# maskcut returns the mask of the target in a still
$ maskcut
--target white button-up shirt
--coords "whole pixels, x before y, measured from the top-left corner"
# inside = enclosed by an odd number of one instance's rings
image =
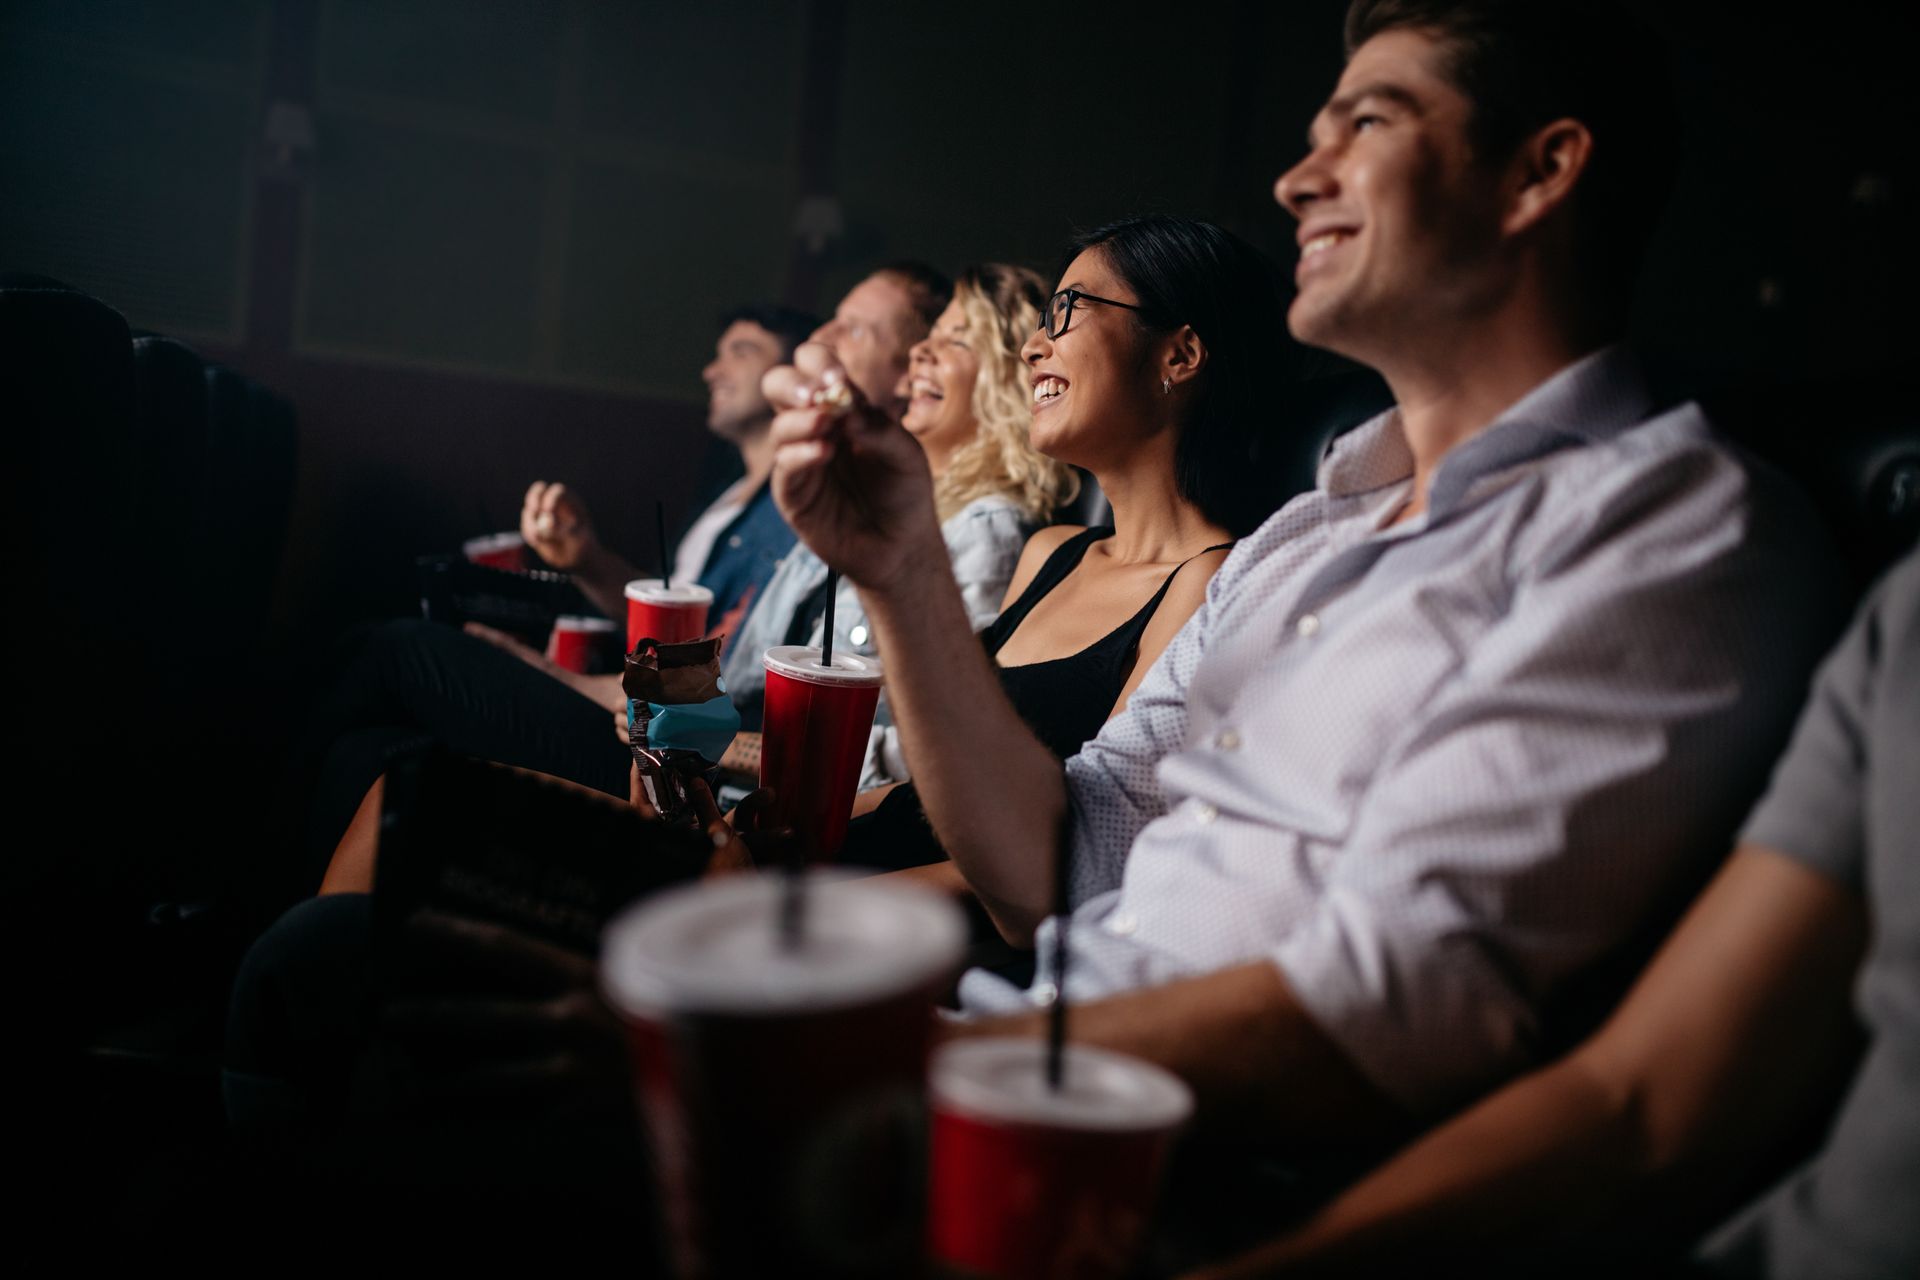
[[[1410,496],[1412,456],[1392,410],[1334,443],[1317,485],[1240,542],[1211,582],[1207,598],[1116,718],[1066,766],[1075,823],[1069,997],[1082,1001],[1268,957],[1314,1020],[1380,1087],[1419,1114],[1447,1109],[1537,1059],[1581,1019],[1710,870],[1781,742],[1836,615],[1827,540],[1795,490],[1717,443],[1693,405],[1655,416],[1631,357],[1610,348],[1563,370],[1441,461],[1422,517],[1384,528]],[[966,1012],[1014,1010],[1028,1000],[995,975],[973,971],[960,988]],[[1040,930],[1038,981],[1051,986],[1052,920]]]

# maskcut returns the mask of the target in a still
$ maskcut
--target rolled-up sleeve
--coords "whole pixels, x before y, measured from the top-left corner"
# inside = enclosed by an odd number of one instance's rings
[[[1316,904],[1271,952],[1308,1014],[1382,1088],[1419,1115],[1443,1112],[1536,1060],[1572,1029],[1544,1024],[1541,1012],[1610,958],[1635,953],[1712,870],[1786,733],[1832,616],[1817,578],[1827,564],[1804,519],[1763,493],[1726,456],[1705,450],[1644,469],[1620,468],[1586,496],[1578,515],[1523,549],[1501,620],[1487,631],[1389,746],[1358,807],[1350,839],[1328,865]]]

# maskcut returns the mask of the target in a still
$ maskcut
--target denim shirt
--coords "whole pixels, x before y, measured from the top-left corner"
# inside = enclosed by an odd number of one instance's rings
[[[765,587],[795,543],[795,535],[785,521],[773,499],[770,484],[762,483],[736,517],[720,532],[697,581],[713,593],[714,598],[709,617],[714,624],[745,601],[751,610],[753,597]]]
[[[763,657],[768,649],[785,643],[796,613],[824,586],[828,566],[804,543],[795,544],[727,647],[722,671],[746,730],[760,729],[765,679]],[[972,628],[977,631],[995,618],[1027,538],[1037,525],[1006,497],[990,496],[974,500],[942,524],[942,532]],[[876,651],[872,629],[853,585],[842,578],[835,599],[835,651],[873,655]],[[816,623],[806,638],[808,644],[819,645],[824,637],[822,624]],[[877,719],[883,726],[887,721],[884,703]]]

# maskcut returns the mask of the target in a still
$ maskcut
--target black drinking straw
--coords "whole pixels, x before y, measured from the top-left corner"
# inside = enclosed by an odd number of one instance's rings
[[[1056,931],[1053,950],[1053,978],[1055,997],[1049,1009],[1046,1080],[1050,1089],[1058,1091],[1064,1087],[1067,1016],[1068,923],[1070,911],[1068,888],[1073,826],[1070,808],[1062,820],[1055,850],[1053,910],[1056,920]]]
[[[806,930],[805,851],[798,836],[790,833],[787,839],[784,882],[780,911],[781,941],[784,951],[798,950],[803,944]],[[834,607],[839,574],[829,568],[826,584],[827,595],[821,661],[822,667],[831,669],[834,623]]]
[[[663,501],[656,499],[656,529],[660,568],[660,580],[664,586],[671,587],[671,562],[668,555],[668,550]]]
[[[831,669],[834,634],[835,606],[837,594],[838,572],[829,568],[826,581],[826,599],[823,623],[823,637],[821,663],[823,667]]]
[[[806,928],[805,855],[798,833],[788,831],[783,835],[784,865],[783,886],[780,905],[780,941],[782,950],[792,952],[800,949],[804,941]]]

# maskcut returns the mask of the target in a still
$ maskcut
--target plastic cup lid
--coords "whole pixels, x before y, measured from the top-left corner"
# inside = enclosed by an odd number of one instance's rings
[[[700,604],[711,605],[714,596],[710,590],[696,583],[669,585],[659,579],[648,578],[628,581],[623,592],[628,599],[652,604]]]
[[[991,1122],[1101,1132],[1141,1132],[1171,1130],[1186,1122],[1193,1109],[1192,1093],[1180,1079],[1153,1064],[1122,1054],[1074,1044],[1067,1045],[1064,1087],[1056,1092],[1045,1082],[1046,1043],[1038,1039],[984,1038],[953,1041],[938,1049],[932,1062],[930,1084],[935,1107]]]
[[[602,945],[601,982],[611,1004],[633,1016],[654,1017],[682,1013],[783,1015],[848,1007],[898,996],[956,971],[963,959],[966,936],[964,917],[955,904],[932,891],[829,872],[808,873],[807,935],[799,950],[787,951],[780,945],[779,924],[784,887],[777,875],[747,875],[666,890],[627,910],[609,925]]]
[[[519,532],[502,532],[470,539],[462,543],[462,551],[468,554],[483,553],[489,551],[525,547],[525,540]]]
[[[574,615],[561,615],[556,617],[553,625],[557,629],[561,629],[594,632],[613,632],[618,625],[613,620],[597,617]]]
[[[763,662],[767,670],[776,671],[789,678],[816,683],[863,685],[881,683],[883,679],[882,665],[877,657],[846,653],[834,653],[831,667],[821,664],[821,649],[816,646],[777,646],[766,651]]]

